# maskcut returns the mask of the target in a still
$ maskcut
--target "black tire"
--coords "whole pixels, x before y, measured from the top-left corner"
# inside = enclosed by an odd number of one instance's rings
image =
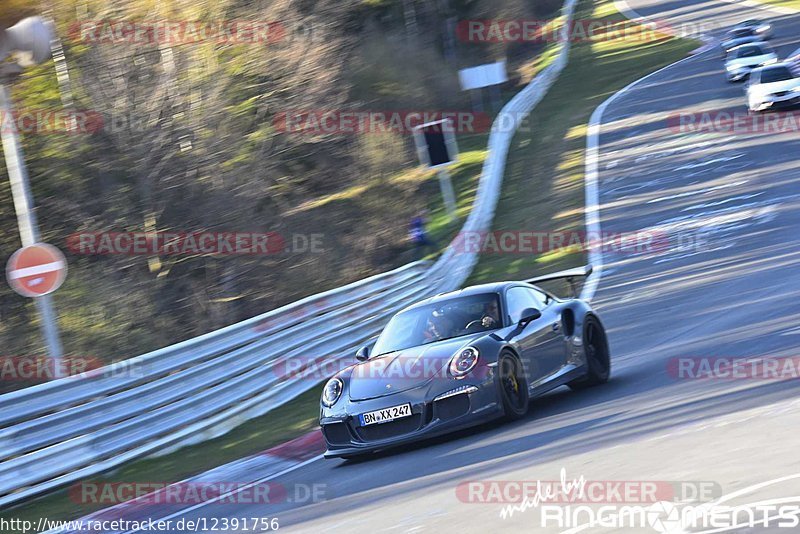
[[[528,386],[522,365],[518,358],[509,351],[501,353],[498,362],[498,386],[504,412],[504,418],[511,421],[520,419],[527,414],[529,406],[529,397]]]
[[[611,367],[610,354],[606,333],[602,325],[595,317],[590,315],[586,319],[584,326],[583,345],[588,367],[587,374],[582,378],[572,381],[567,385],[574,390],[579,390],[605,383],[609,380]]]

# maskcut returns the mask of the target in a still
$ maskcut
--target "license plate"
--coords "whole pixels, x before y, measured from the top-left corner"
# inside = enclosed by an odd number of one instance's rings
[[[407,404],[391,407],[366,413],[359,415],[361,426],[368,426],[368,425],[388,422],[397,419],[407,417],[412,415],[411,410],[411,404],[407,402]]]

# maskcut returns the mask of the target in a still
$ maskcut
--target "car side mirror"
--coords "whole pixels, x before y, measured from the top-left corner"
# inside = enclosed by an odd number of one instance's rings
[[[369,358],[370,348],[368,345],[360,348],[356,353],[356,359],[359,361],[367,361]]]
[[[524,328],[526,326],[531,322],[541,317],[541,312],[534,308],[527,308],[522,311],[521,316],[518,322],[519,326]]]

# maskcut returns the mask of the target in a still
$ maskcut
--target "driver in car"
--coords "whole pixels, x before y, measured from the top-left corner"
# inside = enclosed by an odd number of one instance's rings
[[[485,305],[483,316],[481,319],[481,325],[486,328],[493,328],[500,325],[500,315],[497,301],[493,299]]]
[[[436,341],[453,336],[452,335],[453,325],[449,318],[444,315],[444,310],[434,310],[428,319],[424,335],[427,341]]]
[[[477,316],[476,318],[468,322],[464,330],[475,332],[499,327],[501,323],[498,305],[495,299],[483,304],[483,308]],[[477,326],[478,330],[474,330]]]

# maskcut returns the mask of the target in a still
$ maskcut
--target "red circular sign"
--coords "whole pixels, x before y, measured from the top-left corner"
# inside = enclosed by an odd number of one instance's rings
[[[6,270],[7,279],[12,289],[21,295],[27,297],[37,297],[46,295],[56,290],[62,285],[67,273],[67,262],[61,251],[52,245],[41,243],[21,248],[12,255],[8,262]]]

